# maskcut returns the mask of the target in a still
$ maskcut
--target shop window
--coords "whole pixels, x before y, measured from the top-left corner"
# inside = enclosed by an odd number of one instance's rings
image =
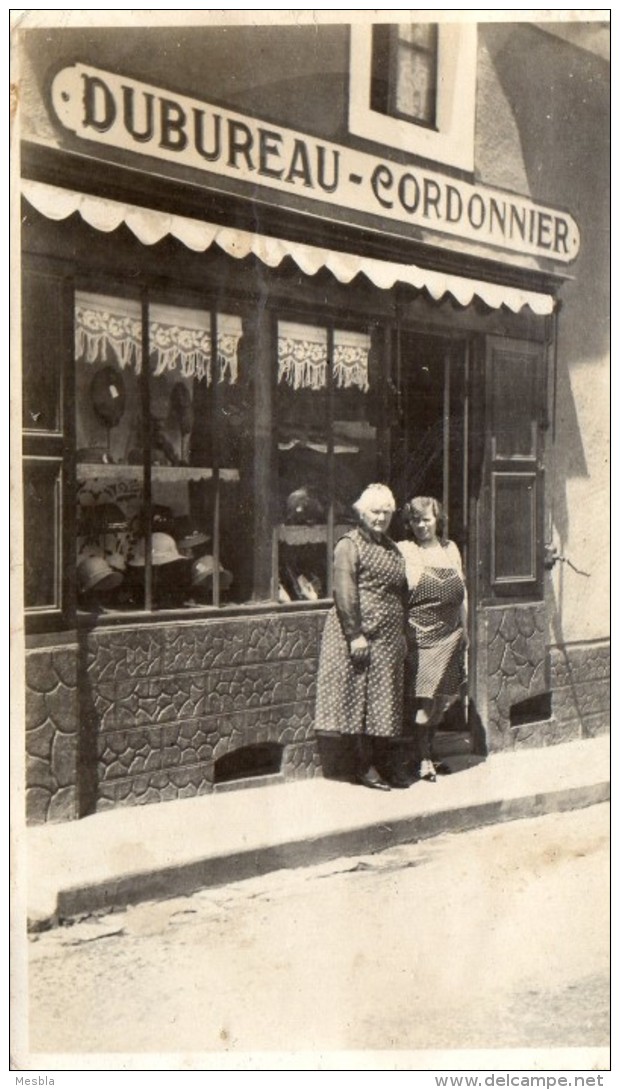
[[[437,71],[437,28],[436,24],[409,23],[396,25],[378,24],[372,28],[372,51],[371,106],[374,111],[422,125],[434,127],[436,115]]]
[[[180,609],[239,601],[243,582],[238,548],[239,488],[245,421],[243,392],[240,388],[238,351],[243,329],[239,316],[195,308],[77,292],[74,307],[77,501],[76,554],[78,601],[83,608],[102,612],[132,609]],[[143,352],[148,354],[148,366],[143,366]]]
[[[369,368],[371,341],[370,333],[282,321],[278,323],[278,359],[277,410],[279,521],[277,532],[278,568],[278,596],[280,601],[321,599],[331,596],[331,558],[334,542],[355,523],[352,505],[366,484],[376,478],[377,430],[370,421],[371,407]]]
[[[333,543],[356,523],[352,505],[366,484],[377,476],[377,430],[374,422],[370,375],[371,339],[370,331],[252,317],[150,299],[140,300],[89,292],[76,292],[74,305],[77,505],[75,565],[79,607],[90,612],[174,610],[269,601],[283,603],[322,601],[331,596]]]
[[[375,143],[411,153],[435,162],[469,171],[474,170],[474,144],[477,37],[475,23],[431,23],[352,25],[350,35],[349,131],[353,134]]]

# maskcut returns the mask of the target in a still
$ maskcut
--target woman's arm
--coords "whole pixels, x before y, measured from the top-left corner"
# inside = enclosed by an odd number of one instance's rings
[[[368,642],[362,632],[362,627],[358,580],[359,562],[358,550],[353,542],[345,537],[336,544],[334,555],[334,579],[333,594],[335,607],[344,633],[348,641],[351,658],[356,664],[365,665],[368,659],[369,647]]]

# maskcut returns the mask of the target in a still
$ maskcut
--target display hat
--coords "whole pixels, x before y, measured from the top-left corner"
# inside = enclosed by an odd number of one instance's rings
[[[128,520],[121,508],[115,503],[105,503],[81,507],[79,518],[80,529],[93,533],[110,533],[128,529]]]
[[[320,500],[306,487],[302,487],[290,493],[286,500],[285,521],[290,524],[305,524],[319,522],[324,518],[324,509]]]
[[[114,571],[123,572],[125,571],[127,565],[126,558],[123,553],[119,551],[116,551],[111,553],[106,553],[105,559],[109,565]]]
[[[151,554],[153,566],[159,566],[178,561],[188,562],[179,553],[173,537],[168,534],[160,532],[153,532],[151,539]],[[136,544],[129,564],[133,567],[143,567],[145,563],[145,538],[140,538]]]
[[[192,578],[192,585],[196,587],[201,585],[213,577],[215,565],[214,564],[214,559],[212,555],[206,555],[194,561],[191,568]],[[220,585],[222,589],[226,589],[232,584],[232,574],[224,568],[219,564]]]
[[[159,532],[167,534],[174,534],[175,528],[175,520],[172,509],[166,505],[156,504],[152,504],[150,511],[150,527],[153,532]],[[144,534],[149,521],[147,515],[147,511],[143,508],[139,513],[136,520],[136,525],[140,533]]]
[[[194,529],[178,539],[178,544],[179,548],[190,551],[200,546],[203,546],[209,543],[211,539],[210,536],[196,529]]]
[[[80,550],[79,561],[89,558],[95,557],[104,559],[111,569],[118,572],[124,572],[126,568],[126,559],[123,553],[117,550],[111,551],[106,551],[100,546],[89,542]]]
[[[83,594],[96,588],[100,592],[113,590],[120,585],[123,578],[121,572],[113,571],[109,564],[102,557],[94,556],[87,556],[79,562],[77,570],[79,586]]]
[[[174,517],[171,507],[155,504],[151,508],[151,526],[154,531],[159,531],[165,533],[171,533],[174,527]]]
[[[179,548],[187,550],[192,550],[196,547],[202,545],[206,545],[211,539],[209,535],[198,529],[190,517],[185,515],[175,517],[174,522],[174,534]]]
[[[111,365],[105,365],[96,372],[91,383],[91,400],[94,411],[99,420],[108,428],[116,426],[120,421],[125,411],[126,395],[124,378],[119,368]]]

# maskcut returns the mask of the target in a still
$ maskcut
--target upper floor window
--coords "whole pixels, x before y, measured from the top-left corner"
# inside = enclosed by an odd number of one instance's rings
[[[475,23],[419,23],[397,24],[378,23],[351,26],[349,117],[349,132],[379,144],[414,154],[434,162],[470,171],[474,168],[475,95],[477,52],[477,36]]]
[[[434,127],[436,114],[437,75],[437,28],[435,24],[409,23],[396,25],[376,24],[372,31],[372,55],[371,106],[374,111],[422,125]]]

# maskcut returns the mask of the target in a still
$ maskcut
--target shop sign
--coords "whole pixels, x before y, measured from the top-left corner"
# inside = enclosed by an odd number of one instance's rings
[[[565,212],[541,206],[531,200],[413,166],[398,163],[271,124],[121,76],[78,64],[59,71],[52,83],[52,105],[59,122],[81,139],[251,184],[253,192],[259,186],[358,212],[374,214],[397,222],[517,252],[569,263],[579,251],[579,229],[574,219]]]

